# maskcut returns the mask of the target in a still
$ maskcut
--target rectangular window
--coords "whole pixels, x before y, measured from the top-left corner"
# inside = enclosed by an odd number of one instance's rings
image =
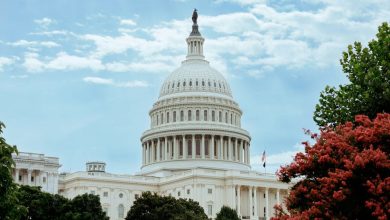
[[[169,112],[167,112],[167,115],[166,118],[168,124],[170,119],[169,116]]]
[[[190,189],[187,189],[187,193],[189,196],[190,192]]]
[[[46,177],[43,177],[43,183],[46,183]]]
[[[192,119],[192,113],[190,109],[188,112],[188,121],[191,121]]]
[[[197,121],[201,120],[199,118],[200,113],[199,110],[196,110],[196,121]]]
[[[204,121],[205,121],[209,120],[207,118],[207,110],[204,110]]]
[[[215,121],[215,111],[212,111],[212,121]]]
[[[222,122],[222,113],[223,112],[219,111],[219,122]]]
[[[212,205],[208,205],[208,215],[211,216],[212,214]]]
[[[34,176],[31,176],[31,182],[34,182]]]
[[[212,189],[210,187],[208,190],[208,194],[212,194]]]
[[[23,176],[19,175],[19,181],[22,181],[22,177]]]
[[[138,199],[139,198],[139,194],[135,194],[135,199]]]
[[[181,111],[180,116],[180,120],[183,121],[184,121],[184,113],[185,112]]]
[[[108,197],[108,192],[104,192],[103,195],[104,197]]]
[[[174,111],[173,114],[173,122],[176,122],[176,111]]]
[[[161,124],[163,124],[163,116],[164,116],[162,112],[161,114]]]

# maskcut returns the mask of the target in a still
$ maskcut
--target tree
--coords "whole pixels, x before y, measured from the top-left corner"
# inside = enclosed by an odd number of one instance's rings
[[[375,118],[377,113],[390,113],[390,29],[388,23],[383,23],[378,29],[377,38],[368,43],[368,48],[362,48],[361,42],[355,42],[353,46],[349,44],[347,52],[343,52],[343,57],[340,61],[343,72],[347,74],[350,84],[344,85],[340,85],[338,89],[327,86],[323,92],[321,92],[319,102],[316,106],[313,119],[320,126],[334,126],[349,121],[353,121],[355,115],[361,114],[366,115],[371,119]]]
[[[70,219],[79,220],[108,220],[109,218],[107,217],[105,212],[103,212],[99,196],[91,194],[82,194],[84,195],[79,195],[74,198],[70,202],[70,209],[74,216]]]
[[[378,114],[373,121],[367,116],[359,115],[355,117],[355,123],[350,122],[331,128],[324,128],[319,135],[311,134],[316,143],[312,146],[305,141],[305,153],[298,153],[291,164],[281,168],[278,172],[279,179],[284,182],[289,182],[293,179],[298,180],[292,188],[288,197],[286,206],[290,214],[279,212],[276,219],[312,219],[316,218],[323,219],[390,219],[390,161],[389,157],[390,149],[390,114]]]
[[[176,199],[170,196],[160,196],[155,193],[153,194],[150,192],[144,192],[141,197],[136,200],[131,208],[127,214],[126,220],[191,220],[204,220],[208,219],[203,209],[199,204],[199,203],[192,200],[180,199]]]
[[[220,211],[221,212],[217,213],[216,220],[240,220],[236,211],[237,210],[232,209],[232,208],[225,206],[223,206]]]
[[[13,182],[12,173],[12,169],[15,165],[15,164],[12,158],[12,153],[18,153],[16,146],[12,146],[7,143],[4,137],[2,137],[2,129],[6,127],[0,120],[0,219],[16,219],[20,217],[20,215],[26,212],[25,208],[19,205],[14,193],[16,186]]]

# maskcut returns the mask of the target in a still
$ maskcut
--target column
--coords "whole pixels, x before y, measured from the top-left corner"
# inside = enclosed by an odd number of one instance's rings
[[[182,136],[183,146],[183,159],[186,159],[187,157],[187,151],[188,149],[185,137],[185,135]]]
[[[228,149],[229,147],[228,152],[228,160],[232,161],[233,159],[233,149],[231,137],[228,137]]]
[[[205,136],[206,135],[202,134],[201,147],[201,153],[200,151],[201,155],[201,158],[204,159],[205,159]],[[208,151],[209,153],[210,155],[210,151]]]
[[[158,138],[157,143],[157,157],[156,161],[159,162],[160,160],[160,154],[161,156],[160,152],[161,154],[160,150],[161,146],[160,138]]]
[[[278,188],[276,192],[277,202],[278,205],[280,205],[280,189]]]
[[[251,219],[253,215],[252,216],[253,211],[253,207],[252,200],[253,202],[252,193],[252,187],[249,186],[248,189],[249,187],[249,197],[248,195],[249,201],[249,213],[250,219]]]
[[[15,183],[18,183],[19,181],[19,169],[15,168]]]
[[[248,141],[247,146],[247,162],[250,166],[250,144]]]
[[[143,142],[142,147],[142,165],[146,164],[145,163],[145,145]]]
[[[155,149],[154,140],[151,140],[151,162],[153,163],[155,160]]]
[[[257,204],[257,187],[254,187],[253,191],[254,189],[254,216],[257,220],[258,218],[257,215],[258,217],[257,207],[258,209]]]
[[[209,145],[210,149],[209,148],[210,159],[214,159],[214,135],[211,135],[211,144],[209,141]]]
[[[236,210],[239,217],[241,216],[241,204],[240,202],[241,198],[240,189],[241,189],[240,185],[237,185],[237,208]]]
[[[169,138],[165,137],[164,144],[164,151],[163,156],[164,154],[163,159],[164,160],[168,160],[168,139]]]
[[[239,139],[235,138],[235,143],[234,148],[235,152],[235,156],[234,160],[237,161],[238,161],[238,157],[239,159],[238,154],[238,140]]]
[[[231,208],[234,209],[236,209],[236,189],[235,185],[233,185],[231,186],[232,194],[232,204]]]
[[[28,169],[27,172],[28,173],[27,180],[27,185],[31,185],[31,176],[32,170]]]
[[[191,135],[192,137],[192,143],[191,141],[192,145],[191,143],[192,147],[191,145],[192,149],[192,159],[195,159],[196,157],[196,146],[195,139],[195,135]]]
[[[240,155],[239,160],[239,162],[243,163],[243,151],[242,153],[243,149],[243,140],[241,140],[240,142],[239,153],[239,157]]]
[[[269,195],[268,196],[269,192],[269,190],[267,187],[265,190],[265,201],[266,213],[265,211],[266,220],[267,220],[271,219],[269,217],[269,203],[268,199]]]
[[[173,153],[175,161],[177,158],[178,160],[178,154],[179,156],[177,141],[176,136],[173,136]]]

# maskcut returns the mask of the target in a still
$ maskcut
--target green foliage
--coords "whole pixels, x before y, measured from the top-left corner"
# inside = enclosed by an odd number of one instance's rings
[[[341,85],[338,89],[327,86],[323,92],[321,92],[319,102],[316,106],[313,119],[320,126],[334,126],[349,121],[353,121],[355,115],[362,114],[366,115],[372,119],[375,118],[377,113],[390,112],[390,29],[388,23],[383,23],[378,29],[377,38],[368,43],[368,48],[362,48],[361,42],[355,42],[353,46],[349,44],[347,52],[343,52],[343,57],[340,61],[344,73],[346,73],[351,84]]]
[[[72,200],[66,198],[57,194],[55,195],[41,191],[39,187],[25,186],[20,186],[15,193],[22,206],[26,207],[27,211],[22,218],[17,219],[42,220],[108,220],[108,218],[102,210],[99,197],[91,194],[85,194],[77,196]]]
[[[203,209],[199,204],[199,203],[192,200],[180,199],[176,199],[170,196],[161,196],[148,192],[144,192],[141,197],[136,200],[131,208],[127,214],[126,220],[204,220],[208,219]]]
[[[233,209],[229,207],[225,206],[223,206],[220,211],[221,212],[217,213],[216,220],[238,220],[241,218],[239,218],[237,213],[236,210]]]
[[[1,136],[2,134],[2,129],[6,127],[0,120],[0,219],[15,219],[19,218],[22,214],[26,212],[25,208],[17,204],[17,199],[14,193],[16,186],[13,182],[12,173],[12,169],[15,165],[11,155],[14,153],[18,153],[16,146],[12,146],[6,143],[5,138]]]

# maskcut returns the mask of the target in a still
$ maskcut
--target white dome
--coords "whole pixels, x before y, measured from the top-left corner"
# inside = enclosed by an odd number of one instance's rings
[[[191,60],[187,60],[183,61],[181,66],[170,74],[166,79],[161,87],[159,99],[167,98],[171,98],[177,96],[189,95],[210,96],[214,96],[232,99],[232,94],[229,86],[223,75],[216,70],[210,66],[208,61],[199,59],[195,59]]]

